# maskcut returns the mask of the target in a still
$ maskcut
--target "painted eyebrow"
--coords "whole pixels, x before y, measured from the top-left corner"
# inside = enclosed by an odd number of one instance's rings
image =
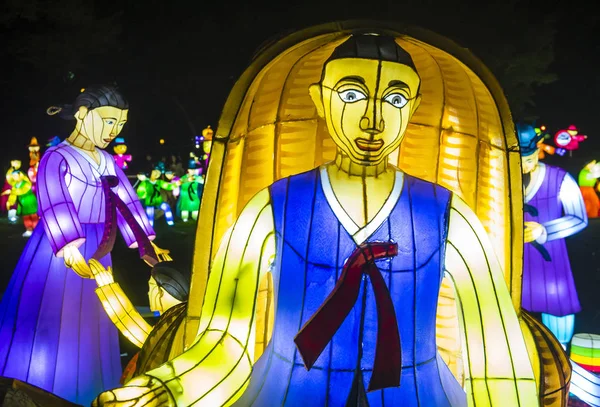
[[[111,119],[116,121],[117,119],[113,117],[103,117],[103,120]]]
[[[343,81],[349,81],[356,82],[360,83],[364,85],[366,84],[366,82],[364,78],[360,76],[346,76],[339,80],[338,83],[342,82]]]
[[[410,89],[408,85],[405,83],[399,80],[391,80],[388,85],[388,87],[398,87],[408,89]]]

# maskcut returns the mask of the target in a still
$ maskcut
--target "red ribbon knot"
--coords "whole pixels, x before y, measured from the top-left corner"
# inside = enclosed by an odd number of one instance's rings
[[[364,243],[355,249],[344,265],[341,275],[334,288],[319,309],[302,328],[296,336],[294,340],[308,370],[312,368],[318,358],[339,328],[353,307],[359,296],[361,279],[363,274],[368,275],[371,281],[375,297],[378,320],[376,351],[372,374],[368,391],[372,391],[390,387],[396,387],[400,386],[401,366],[401,345],[394,305],[387,287],[380,271],[374,263],[378,259],[393,257],[399,253],[397,243],[385,242],[374,242]]]

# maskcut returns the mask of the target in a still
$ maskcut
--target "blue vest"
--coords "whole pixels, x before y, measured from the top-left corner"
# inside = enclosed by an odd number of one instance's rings
[[[345,261],[358,245],[339,222],[324,195],[318,169],[276,181],[270,188],[277,243],[277,255],[273,272],[275,304],[275,318],[272,338],[264,353],[254,366],[249,386],[236,404],[240,406],[346,406],[356,372],[360,370],[365,387],[369,382],[375,355],[377,331],[377,314],[373,292],[369,279],[365,277],[356,304],[310,371],[306,369],[293,341],[298,332],[323,303],[334,288]],[[390,216],[366,241],[393,241],[398,243],[398,256],[377,262],[394,302],[402,348],[402,370],[400,387],[383,389],[367,393],[368,406],[466,406],[464,392],[438,354],[436,346],[436,310],[440,285],[443,277],[443,263],[451,193],[443,187],[405,175],[401,195]],[[362,356],[359,361],[359,346],[362,346]]]

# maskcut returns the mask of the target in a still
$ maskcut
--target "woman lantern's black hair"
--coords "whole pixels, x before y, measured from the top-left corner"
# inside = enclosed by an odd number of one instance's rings
[[[156,282],[157,286],[163,289],[177,300],[184,302],[188,300],[190,287],[190,281],[191,275],[187,272],[183,272],[180,270],[187,270],[187,268],[181,268],[175,261],[165,261],[157,263],[152,269],[151,274]]]
[[[91,110],[99,107],[108,106],[115,107],[121,109],[129,109],[129,104],[125,98],[115,86],[105,85],[97,85],[82,89],[72,105],[51,106],[47,110],[47,115],[54,115],[59,114],[62,119],[73,120],[75,114],[82,105]]]

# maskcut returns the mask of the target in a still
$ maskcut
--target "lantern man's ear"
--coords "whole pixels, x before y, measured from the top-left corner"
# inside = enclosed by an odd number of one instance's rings
[[[321,83],[316,83],[309,86],[309,93],[313,102],[315,105],[318,114],[321,118],[325,117],[324,107],[323,103],[322,94]]]

